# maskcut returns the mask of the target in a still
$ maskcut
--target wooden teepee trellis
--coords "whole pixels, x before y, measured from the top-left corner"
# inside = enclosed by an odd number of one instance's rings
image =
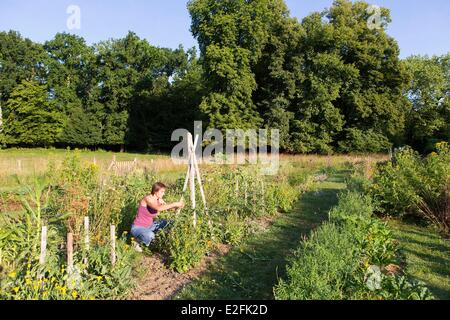
[[[197,180],[202,200],[205,210],[207,210],[206,199],[203,187],[199,168],[198,163],[195,152],[197,144],[199,143],[199,137],[197,134],[194,141],[191,133],[187,133],[188,152],[188,167],[183,188],[181,200],[185,199],[184,198],[184,194],[186,191],[189,184],[190,192],[190,200],[193,212],[193,223],[195,228],[197,223],[196,206],[196,191],[195,184]],[[179,208],[176,214],[179,214],[180,210]]]

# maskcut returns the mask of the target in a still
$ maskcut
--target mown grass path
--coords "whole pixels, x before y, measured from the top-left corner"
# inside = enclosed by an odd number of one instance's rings
[[[345,186],[344,180],[346,172],[342,172],[333,176],[326,181],[318,184],[314,191],[303,194],[291,212],[278,216],[271,227],[266,231],[254,235],[248,239],[241,245],[234,248],[225,256],[217,260],[205,273],[202,277],[186,286],[175,298],[180,299],[273,299],[273,287],[278,281],[278,277],[284,277],[288,257],[298,247],[303,236],[309,236],[311,231],[327,219],[329,209],[337,203],[337,195]]]
[[[400,243],[400,248],[406,259],[408,273],[415,279],[424,282],[437,299],[446,300],[450,300],[450,240],[442,238],[433,228],[419,225],[414,223],[398,220],[392,220],[388,222],[394,233],[394,235]]]

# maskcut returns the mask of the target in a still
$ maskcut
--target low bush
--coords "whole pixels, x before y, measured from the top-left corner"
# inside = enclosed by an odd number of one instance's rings
[[[159,234],[158,239],[158,246],[162,252],[170,256],[170,266],[178,272],[182,273],[187,271],[198,264],[208,251],[212,244],[211,240],[208,239],[208,221],[199,216],[195,227],[191,215],[183,214],[177,218],[171,227]]]
[[[424,158],[420,157],[416,152],[409,148],[405,148],[396,152],[393,161],[384,164],[379,167],[374,177],[374,182],[371,188],[370,192],[377,205],[377,210],[383,214],[395,216],[395,215],[402,216],[406,214],[410,214],[419,215],[429,220],[443,232],[449,234],[450,218],[450,198],[448,190],[450,189],[450,149],[448,143],[441,143],[436,145],[437,151]]]

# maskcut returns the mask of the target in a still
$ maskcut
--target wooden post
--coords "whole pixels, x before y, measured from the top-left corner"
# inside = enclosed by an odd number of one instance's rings
[[[111,262],[113,266],[115,265],[116,261],[116,232],[115,225],[111,225],[110,228],[111,246]]]
[[[84,259],[84,263],[87,267],[88,263],[88,259],[87,255],[89,251],[90,247],[89,227],[89,218],[90,217],[86,216],[84,218],[84,236],[85,252],[86,256]]]
[[[188,170],[187,170],[185,178],[182,192],[183,194],[180,200],[181,201],[185,200],[184,199],[184,193],[186,192],[190,179],[191,174],[190,167],[190,162],[191,148],[191,144],[189,143],[192,139],[192,136],[189,132],[188,134]],[[198,140],[197,142],[197,138],[192,148],[194,150],[195,150]],[[178,209],[176,213],[177,215],[180,213],[181,209]]]
[[[67,271],[70,275],[73,271],[73,235],[72,233],[68,233],[67,236]]]
[[[47,237],[47,228],[46,226],[42,226],[41,235],[41,247],[39,263],[42,265],[45,264],[46,255]]]
[[[96,157],[94,157],[93,160],[93,164],[96,165],[97,164]]]
[[[17,164],[19,172],[23,171],[22,170],[22,160],[18,159],[20,160],[17,160]]]
[[[89,228],[89,218],[90,217],[86,216],[84,218],[84,237],[85,247],[87,251],[90,249],[90,245]]]
[[[193,162],[196,175],[197,181],[199,185],[199,188],[201,195],[202,200],[205,210],[207,210],[206,201],[206,199],[202,183],[201,177],[197,160],[195,152],[195,146],[197,144],[198,140],[198,136],[197,134],[195,142],[196,141],[195,145],[193,143],[192,148]]]

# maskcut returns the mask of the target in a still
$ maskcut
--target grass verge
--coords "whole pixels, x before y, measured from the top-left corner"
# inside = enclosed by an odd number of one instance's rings
[[[430,226],[423,226],[410,222],[395,219],[389,221],[389,225],[393,229],[395,238],[400,242],[400,249],[406,260],[408,273],[417,280],[423,281],[434,295],[437,299],[450,300],[450,241],[443,238]]]

